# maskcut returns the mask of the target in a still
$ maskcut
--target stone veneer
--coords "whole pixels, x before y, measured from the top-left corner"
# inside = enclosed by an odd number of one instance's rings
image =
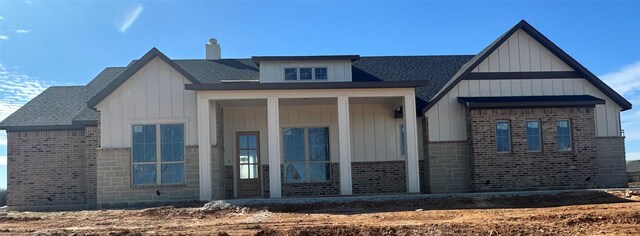
[[[198,156],[198,146],[187,146],[185,152],[185,163],[186,175],[185,184],[179,185],[167,185],[138,187],[132,185],[131,149],[129,148],[110,148],[98,149],[97,166],[97,202],[99,207],[125,207],[142,205],[155,203],[185,201],[195,201],[199,200],[199,179]]]
[[[95,186],[96,182],[95,167],[95,148],[99,141],[98,131],[96,127],[88,127],[83,130],[50,131],[7,132],[8,136],[8,188],[9,192],[7,202],[10,209],[18,210],[68,208],[85,208],[94,206],[96,199]]]
[[[539,108],[517,109],[486,109],[468,110],[467,115],[472,151],[472,185],[475,191],[554,189],[597,188],[598,178],[598,165],[595,132],[594,107],[574,107],[572,108]],[[527,152],[525,121],[529,119],[537,119],[541,121],[542,146],[542,152]],[[495,120],[509,120],[510,124],[512,150],[508,153],[497,153],[495,141]],[[569,151],[557,151],[556,144],[556,123],[557,119],[570,119],[572,128],[572,139],[573,149]]]
[[[469,152],[469,145],[467,141],[449,141],[447,142],[431,142],[428,144],[429,174],[429,188],[431,193],[443,193],[466,192],[471,191],[471,180]]]
[[[598,160],[598,187],[602,188],[621,187],[628,187],[628,182],[626,170],[625,150],[624,143],[624,137],[596,137],[596,144]]]

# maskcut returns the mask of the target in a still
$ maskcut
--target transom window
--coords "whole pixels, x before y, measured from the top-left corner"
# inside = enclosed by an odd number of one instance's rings
[[[285,182],[293,183],[298,182],[320,182],[330,180],[329,136],[329,129],[326,127],[318,128],[286,128],[283,130],[284,152],[284,178]]]
[[[327,80],[327,67],[318,67],[314,68],[310,67],[302,67],[300,68],[284,68],[284,79],[288,81],[299,80],[303,81],[314,80]]]
[[[184,144],[184,124],[162,124],[160,125],[152,124],[150,125],[133,125],[132,136],[132,182],[134,186],[147,185],[156,185],[185,184]]]
[[[541,140],[540,121],[536,120],[527,120],[526,123],[527,148],[527,150],[533,152],[537,152],[541,151]]]
[[[556,124],[557,132],[557,147],[559,151],[569,151],[572,149],[571,134],[571,124],[569,120],[557,120]]]
[[[511,150],[510,129],[509,122],[507,121],[496,121],[495,129],[496,135],[496,151],[499,152],[503,153],[510,152]]]

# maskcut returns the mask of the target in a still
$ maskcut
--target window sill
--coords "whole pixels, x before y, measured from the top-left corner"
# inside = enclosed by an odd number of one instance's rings
[[[130,187],[133,189],[143,189],[160,188],[181,188],[186,187],[186,184],[162,184],[160,185],[134,185]]]

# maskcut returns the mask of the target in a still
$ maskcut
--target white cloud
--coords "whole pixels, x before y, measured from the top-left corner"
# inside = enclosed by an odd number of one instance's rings
[[[46,89],[50,85],[47,83],[16,71],[15,68],[11,69],[7,68],[0,64],[0,121],[5,119],[8,116],[17,110],[23,105]],[[7,137],[5,131],[0,131],[0,145],[6,145],[7,141]]]
[[[16,30],[16,33],[22,34],[30,32],[30,30],[22,29],[18,29],[20,30]]]
[[[639,61],[626,66],[617,71],[600,76],[600,78],[613,88],[615,90],[623,95],[634,97],[640,94],[640,61]]]
[[[599,76],[601,79],[631,102],[636,105],[640,103],[640,61],[638,61],[627,65],[616,71]],[[632,109],[621,113],[622,128],[624,129],[626,138],[628,145],[634,145],[634,140],[640,140],[640,110],[636,109]],[[638,160],[640,158],[640,152],[635,154]],[[627,153],[627,157],[630,157],[631,153]]]
[[[627,161],[636,160],[640,160],[640,152],[627,152],[626,155],[626,159]]]
[[[0,35],[0,40],[7,40],[10,38],[8,36],[4,35]]]
[[[7,165],[7,157],[5,156],[0,156],[0,165]]]
[[[128,11],[117,25],[120,32],[124,33],[137,19],[143,10],[144,9],[142,5],[138,4],[134,7],[134,8]]]

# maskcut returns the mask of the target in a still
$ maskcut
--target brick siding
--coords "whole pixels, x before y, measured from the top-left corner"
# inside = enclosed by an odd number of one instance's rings
[[[84,130],[54,131],[8,132],[8,188],[9,192],[8,199],[8,205],[15,209],[27,209],[31,207],[48,206],[81,205],[90,206],[95,204],[95,155],[91,154],[99,139],[96,135],[97,129],[92,126]]]
[[[596,155],[596,145],[594,111],[594,107],[578,107],[574,108],[543,108],[521,109],[488,109],[468,110],[468,117],[472,146],[472,186],[477,191],[552,189],[592,188],[597,187],[598,179],[598,165]],[[510,126],[512,149],[511,153],[497,153],[495,141],[495,120],[509,120]],[[528,119],[538,119],[541,123],[542,145],[542,152],[527,152],[525,121]],[[571,151],[557,151],[556,144],[556,123],[557,119],[570,119],[572,128],[572,141],[573,147]]]
[[[352,188],[353,194],[369,194],[392,193],[406,193],[406,166],[405,161],[385,161],[383,162],[352,162]]]

